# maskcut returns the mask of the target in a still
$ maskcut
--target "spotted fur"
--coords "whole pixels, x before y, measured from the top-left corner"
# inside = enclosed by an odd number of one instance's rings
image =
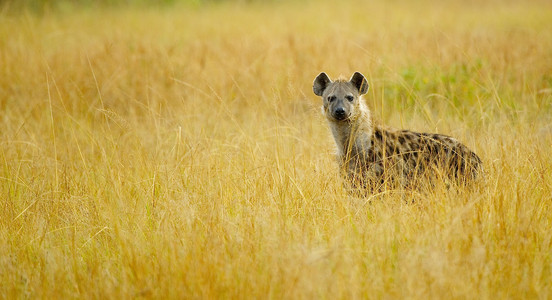
[[[440,134],[420,133],[407,130],[399,130],[382,126],[373,122],[370,111],[362,99],[362,95],[368,91],[368,83],[363,75],[357,72],[348,81],[343,79],[331,81],[325,73],[318,75],[314,81],[313,88],[314,93],[323,98],[323,112],[328,121],[337,146],[337,153],[340,164],[347,177],[354,188],[377,188],[387,184],[392,184],[398,186],[410,186],[426,182],[431,178],[436,178],[446,180],[452,179],[459,183],[471,182],[482,174],[482,161],[476,154],[454,138]]]

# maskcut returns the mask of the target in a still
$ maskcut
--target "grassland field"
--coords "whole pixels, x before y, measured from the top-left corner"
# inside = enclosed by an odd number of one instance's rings
[[[307,1],[229,2],[161,5],[153,7],[131,5],[51,8],[39,11],[19,9],[0,3],[0,299],[73,298],[127,299],[132,298],[239,299],[552,299],[552,4],[547,1]],[[347,193],[335,159],[335,146],[324,117],[320,113],[321,100],[312,93],[312,81],[321,70],[334,77],[360,71],[367,77],[371,88],[365,98],[375,117],[387,126],[452,135],[476,151],[485,163],[485,183],[470,191],[440,186],[422,191],[388,190],[361,198]]]

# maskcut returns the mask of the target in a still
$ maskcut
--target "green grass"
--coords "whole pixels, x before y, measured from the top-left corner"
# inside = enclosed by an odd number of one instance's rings
[[[0,21],[0,298],[451,298],[486,299],[552,297],[552,157],[552,28],[552,6],[546,2],[384,2],[287,2],[279,3],[223,3],[194,6],[179,4],[154,8],[126,6],[94,8],[51,9],[48,13],[3,9]],[[364,199],[347,195],[334,155],[334,143],[320,111],[320,100],[312,92],[312,80],[322,70],[335,77],[361,71],[371,84],[366,100],[377,119],[393,127],[453,135],[477,152],[485,162],[486,185],[474,191],[435,189],[413,194],[390,190]]]

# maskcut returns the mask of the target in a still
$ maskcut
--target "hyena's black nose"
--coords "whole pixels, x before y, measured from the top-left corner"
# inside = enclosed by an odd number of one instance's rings
[[[341,107],[339,107],[335,109],[334,114],[335,118],[337,119],[341,119],[345,118],[346,114],[345,109]]]

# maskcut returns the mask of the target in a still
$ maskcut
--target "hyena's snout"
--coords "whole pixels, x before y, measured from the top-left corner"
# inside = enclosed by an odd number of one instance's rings
[[[337,104],[339,105],[334,105],[331,110],[331,116],[335,119],[339,121],[344,120],[348,118],[350,114],[348,109],[343,105],[341,105]]]

